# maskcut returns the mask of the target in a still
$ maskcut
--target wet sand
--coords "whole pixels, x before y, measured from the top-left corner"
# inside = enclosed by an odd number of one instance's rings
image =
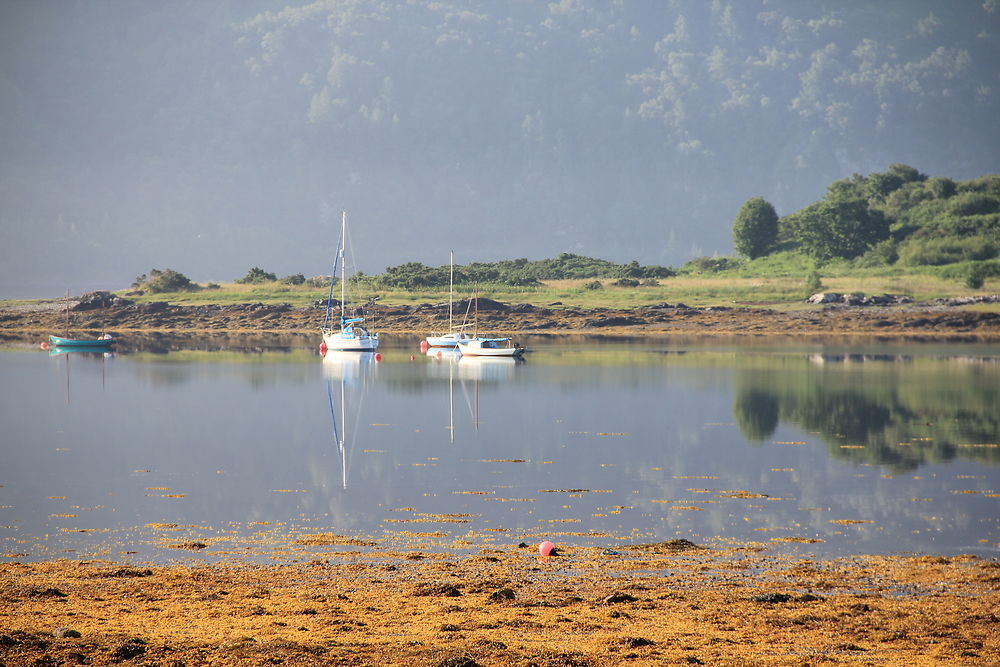
[[[1000,562],[974,557],[859,557],[825,560],[779,555],[766,548],[700,548],[678,541],[610,550],[570,548],[557,557],[539,558],[535,545],[517,545],[471,554],[328,551],[307,562],[284,565],[230,564],[149,566],[90,561],[8,562],[0,565],[0,663],[7,665],[91,664],[184,665],[621,665],[630,664],[783,665],[987,665],[1000,663]]]

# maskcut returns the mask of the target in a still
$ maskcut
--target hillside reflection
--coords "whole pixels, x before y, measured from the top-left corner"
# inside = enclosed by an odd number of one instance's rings
[[[1000,386],[995,359],[917,360],[890,355],[873,356],[851,355],[812,356],[810,367],[779,372],[762,369],[739,371],[735,381],[733,415],[742,436],[757,444],[769,439],[782,422],[819,436],[833,457],[847,461],[885,466],[900,472],[917,469],[921,465],[963,459],[994,465],[1000,463]]]

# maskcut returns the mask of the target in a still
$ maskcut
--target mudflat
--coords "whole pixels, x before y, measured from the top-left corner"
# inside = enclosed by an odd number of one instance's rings
[[[624,309],[593,308],[587,309],[558,305],[505,304],[480,298],[478,317],[479,329],[499,334],[553,334],[584,333],[606,335],[715,335],[760,336],[774,335],[825,336],[835,335],[968,340],[1000,340],[1000,315],[995,306],[1000,299],[995,295],[976,300],[963,299],[881,306],[821,305],[793,310],[777,310],[763,306],[734,305],[696,308],[667,303]],[[151,331],[198,333],[242,332],[316,332],[323,320],[324,306],[293,308],[286,304],[251,304],[182,306],[160,303],[120,303],[104,308],[87,309],[85,304],[74,306],[71,318],[74,331],[108,331],[121,334]],[[377,306],[368,313],[371,327],[384,333],[425,335],[448,325],[448,304]],[[65,301],[0,305],[0,334],[21,336],[62,331],[66,325]],[[989,304],[977,310],[976,303]]]
[[[7,562],[0,565],[0,662],[6,665],[105,664],[180,665],[615,665],[638,664],[775,665],[853,664],[876,665],[986,665],[1000,662],[1000,562],[976,557],[866,556],[824,560],[774,553],[766,547],[702,548],[683,540],[655,544],[562,550],[559,556],[540,558],[536,545],[516,545],[470,554],[331,550],[299,563],[276,565],[239,563],[144,565],[91,561]]]

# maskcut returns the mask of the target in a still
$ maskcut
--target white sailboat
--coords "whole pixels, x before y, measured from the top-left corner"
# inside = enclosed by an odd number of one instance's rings
[[[498,357],[519,358],[525,353],[525,348],[508,337],[481,337],[477,335],[466,340],[459,341],[457,348],[464,357]],[[478,294],[475,299],[477,305],[475,319],[478,332]]]
[[[427,347],[432,348],[454,348],[462,342],[471,340],[475,337],[468,335],[463,329],[468,325],[464,323],[456,330],[453,321],[454,279],[454,261],[453,250],[450,254],[450,281],[449,304],[449,329],[448,333],[440,334],[433,334],[425,339]]]
[[[331,279],[331,295],[328,299],[326,316],[322,330],[323,340],[321,350],[324,354],[328,351],[338,351],[371,352],[376,350],[379,344],[378,333],[370,332],[363,326],[365,317],[347,317],[347,300],[346,287],[347,281],[345,257],[347,234],[346,210],[342,214],[341,238],[337,261],[340,263],[341,271],[340,325],[332,327],[328,326],[330,318],[330,302],[332,298],[333,279]]]

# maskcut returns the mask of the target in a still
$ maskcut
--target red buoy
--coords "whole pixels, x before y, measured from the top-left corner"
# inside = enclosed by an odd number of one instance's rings
[[[426,353],[427,350],[429,346],[426,340],[422,340],[420,344],[420,349],[422,353]]]
[[[43,341],[40,345],[40,348],[43,350],[47,350],[49,346],[48,342]]]
[[[375,360],[376,362],[380,362],[382,358],[382,357],[381,353],[376,353],[375,356]]]
[[[556,551],[555,546],[552,542],[548,541],[543,541],[539,546],[539,551],[541,556],[546,557],[552,555],[556,555],[555,552]]]
[[[325,342],[322,342],[319,347],[319,350],[321,355],[325,355],[327,351],[327,346]]]

